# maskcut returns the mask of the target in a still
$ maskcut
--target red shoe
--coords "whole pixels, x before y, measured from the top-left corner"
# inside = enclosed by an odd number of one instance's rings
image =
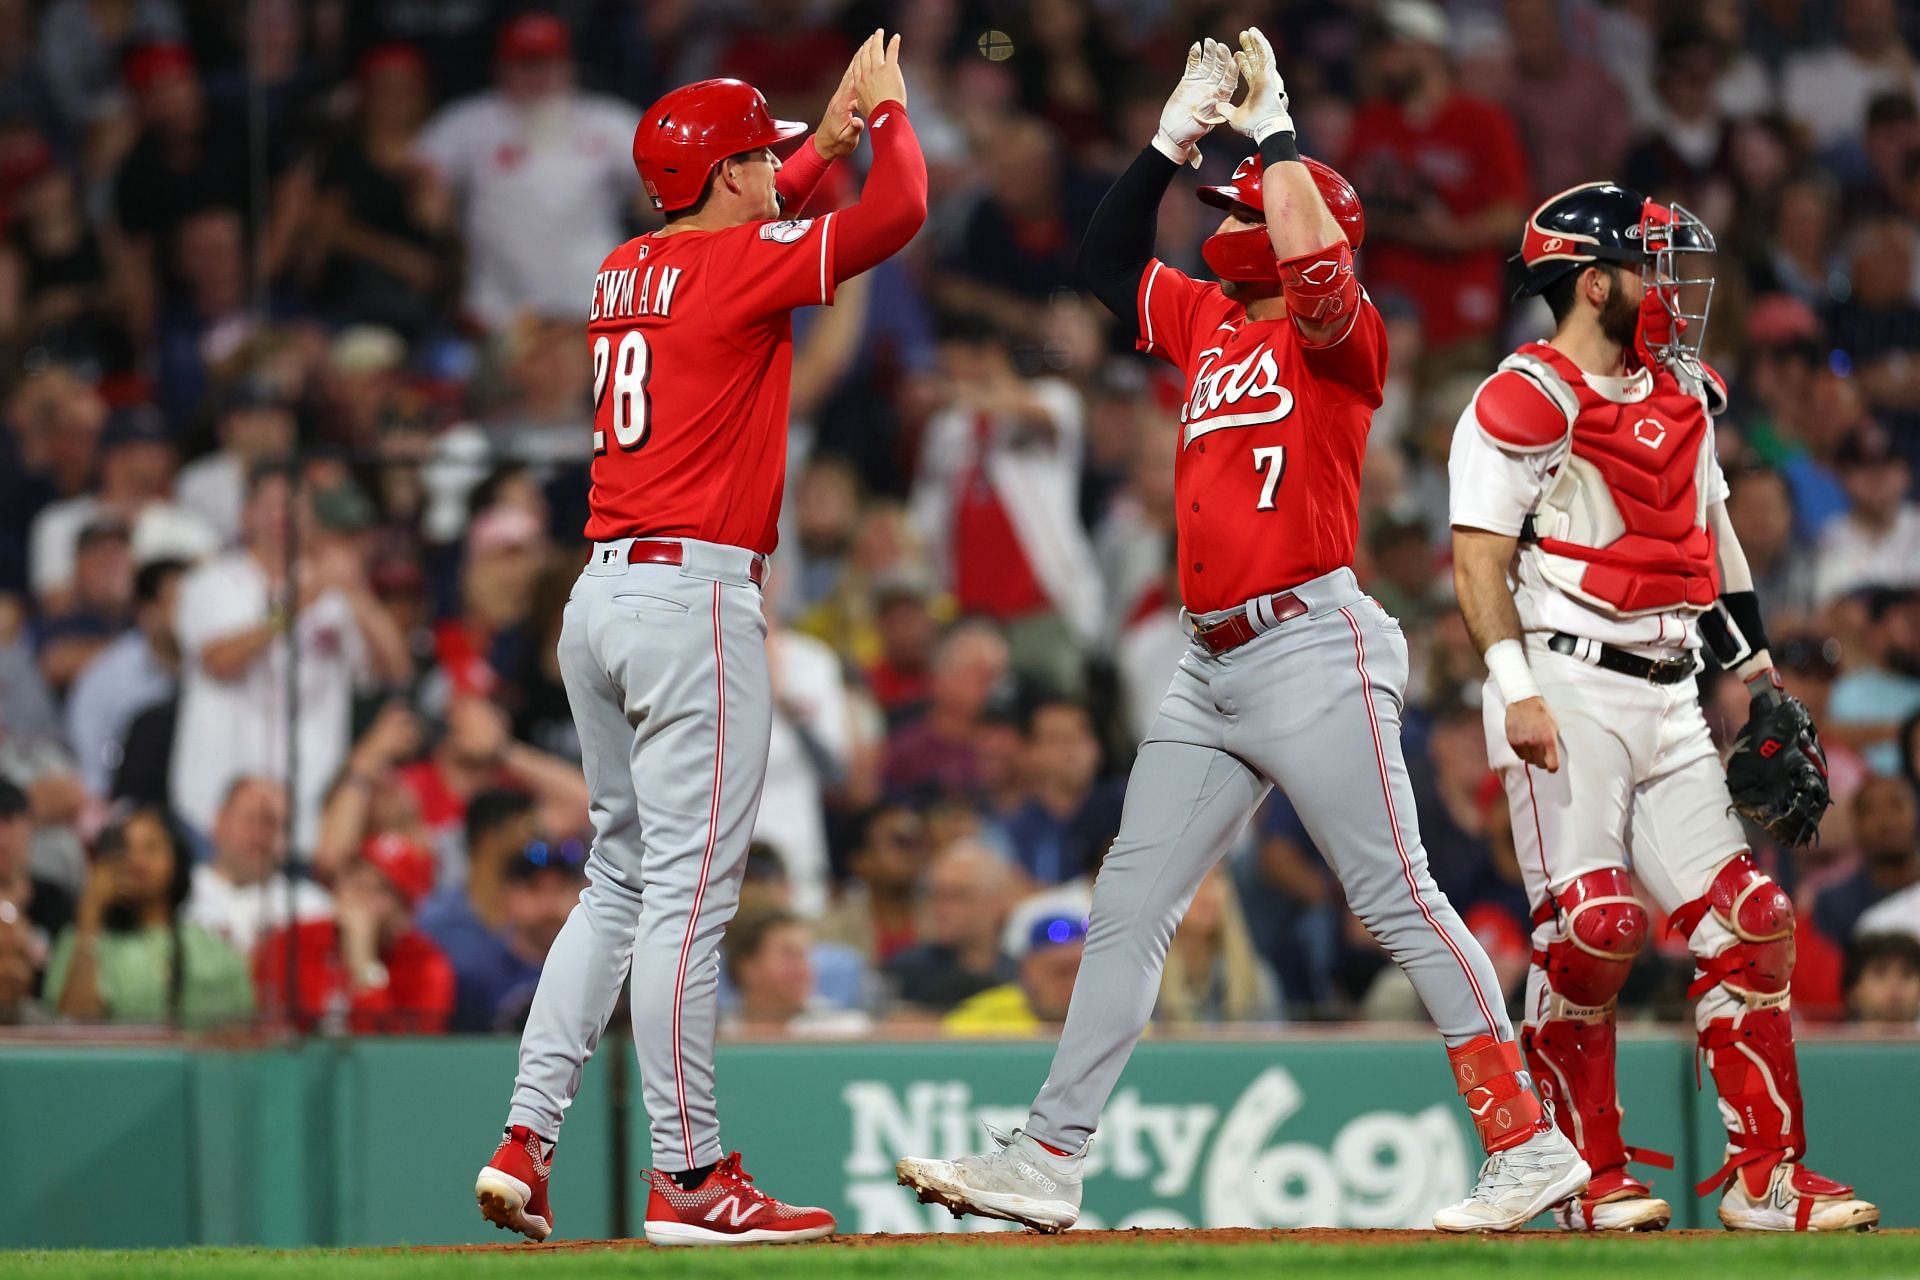
[[[649,1243],[660,1246],[693,1245],[778,1244],[813,1240],[832,1234],[836,1220],[824,1209],[790,1206],[755,1188],[736,1151],[719,1163],[697,1189],[685,1192],[673,1179],[656,1170],[649,1172],[650,1194],[644,1230]]]
[[[553,1217],[548,1198],[552,1154],[542,1158],[542,1140],[523,1125],[509,1128],[488,1164],[479,1173],[474,1191],[483,1216],[497,1227],[515,1231],[535,1242],[545,1241],[553,1230]]]

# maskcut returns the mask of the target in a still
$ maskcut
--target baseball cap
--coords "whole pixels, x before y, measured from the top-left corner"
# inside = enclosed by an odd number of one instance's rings
[[[160,80],[175,73],[191,76],[195,73],[195,65],[191,51],[186,45],[173,42],[157,42],[141,46],[130,53],[123,64],[123,77],[128,87],[136,93],[144,93]]]
[[[1048,915],[1034,921],[1029,928],[1023,954],[1029,955],[1044,949],[1084,941],[1087,935],[1087,922],[1083,918],[1065,915]]]
[[[1394,38],[1446,49],[1451,44],[1452,26],[1445,10],[1428,0],[1389,0],[1380,9],[1379,14],[1383,27]]]
[[[84,552],[102,540],[112,539],[131,543],[131,531],[126,521],[116,514],[102,513],[88,520],[81,529],[77,537],[77,550]]]
[[[399,832],[386,832],[369,837],[360,848],[361,859],[379,871],[412,909],[433,889],[437,874],[437,865],[433,854],[425,845]]]
[[[174,442],[163,415],[152,404],[141,403],[126,406],[112,412],[105,423],[98,445],[103,452],[126,444],[155,443],[170,445]]]
[[[358,483],[349,476],[344,476],[332,484],[314,491],[311,501],[315,518],[322,527],[335,532],[355,532],[374,524],[378,514],[373,502]]]
[[[1856,429],[1843,439],[1835,450],[1834,459],[1837,465],[1844,468],[1870,467],[1883,465],[1898,458],[1890,436],[1885,429],[1873,423],[1868,423]]]
[[[520,507],[496,506],[475,518],[468,532],[467,551],[469,556],[484,555],[501,549],[517,549],[537,545],[543,536],[543,530],[539,521],[534,515]]]
[[[531,61],[569,57],[571,53],[571,38],[567,27],[560,19],[550,13],[532,12],[517,16],[502,29],[498,43],[498,55],[501,61]]]
[[[551,843],[538,840],[531,842],[504,867],[504,877],[510,881],[527,881],[544,871],[556,871],[576,878],[584,876],[588,851],[579,839],[569,839]]]
[[[1748,309],[1745,328],[1748,342],[1756,347],[1778,348],[1804,343],[1817,343],[1822,335],[1819,319],[1806,303],[1788,294],[1776,293],[1757,298]]]

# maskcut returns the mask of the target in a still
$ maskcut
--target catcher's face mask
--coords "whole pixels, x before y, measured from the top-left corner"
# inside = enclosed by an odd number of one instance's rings
[[[1671,320],[1668,333],[1658,340],[1650,336],[1647,344],[1653,356],[1668,367],[1699,362],[1715,282],[1709,260],[1717,249],[1713,235],[1700,218],[1679,204],[1662,205],[1649,199],[1643,210],[1640,232],[1646,255],[1641,274],[1647,291],[1654,295]]]

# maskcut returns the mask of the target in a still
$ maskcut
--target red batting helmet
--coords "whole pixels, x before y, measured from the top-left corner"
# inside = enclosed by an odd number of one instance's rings
[[[1252,283],[1278,282],[1278,265],[1265,229],[1248,229],[1236,232],[1214,233],[1202,246],[1203,257],[1221,279]],[[1333,168],[1309,157],[1301,157],[1327,206],[1353,248],[1358,249],[1365,238],[1365,217],[1358,195],[1350,183]],[[1229,212],[1237,210],[1252,220],[1263,222],[1265,217],[1261,184],[1263,169],[1261,158],[1255,153],[1241,161],[1226,184],[1199,188],[1197,194],[1203,203]]]
[[[773,119],[761,92],[749,85],[734,79],[709,79],[678,88],[660,98],[646,111],[635,133],[633,159],[655,208],[670,212],[686,208],[699,201],[713,167],[730,156],[787,141],[807,133],[806,124]]]

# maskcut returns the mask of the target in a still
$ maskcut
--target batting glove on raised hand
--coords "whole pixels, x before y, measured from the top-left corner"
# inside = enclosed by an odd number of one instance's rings
[[[1259,28],[1250,28],[1239,34],[1240,52],[1233,55],[1240,75],[1246,83],[1247,91],[1242,101],[1232,112],[1230,120],[1236,130],[1259,143],[1275,132],[1295,132],[1295,127],[1288,111],[1289,100],[1269,42]]]
[[[1153,145],[1171,160],[1199,167],[1201,159],[1196,143],[1212,129],[1227,119],[1238,77],[1232,52],[1224,45],[1209,38],[1190,47],[1183,76],[1162,112]]]

